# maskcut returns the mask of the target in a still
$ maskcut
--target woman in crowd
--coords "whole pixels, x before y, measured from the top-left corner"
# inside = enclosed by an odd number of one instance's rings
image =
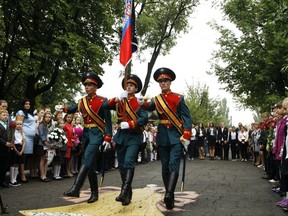
[[[44,114],[44,109],[42,108],[37,108],[36,111],[35,115],[34,115],[36,119],[35,138],[34,136],[34,148],[33,155],[31,155],[30,162],[31,167],[30,171],[30,175],[29,178],[38,178],[38,172],[37,174],[39,163],[40,163],[40,159],[37,153],[36,149],[39,142],[39,133],[38,129],[39,125],[42,121]]]
[[[209,154],[210,160],[214,160],[215,152],[216,139],[217,135],[217,130],[214,124],[215,123],[211,123],[210,122],[209,127],[207,130],[207,137],[209,150]]]
[[[199,158],[200,160],[204,160],[204,143],[206,135],[206,130],[203,123],[200,123],[199,126],[198,140],[199,148],[198,147],[199,153]]]
[[[253,125],[253,130],[251,136],[251,143],[252,143],[251,145],[254,157],[254,165],[256,166],[260,165],[260,150],[259,139],[261,135],[261,131],[259,127],[259,123],[257,122],[256,121]]]
[[[236,161],[236,147],[238,140],[238,134],[236,130],[235,126],[232,126],[231,130],[228,133],[228,140],[229,144],[231,147],[232,161]]]
[[[33,154],[34,146],[34,141],[36,130],[36,120],[31,111],[30,106],[30,101],[31,100],[27,99],[22,102],[21,107],[16,114],[16,120],[24,122],[23,123],[23,129],[25,136],[26,143],[25,145],[24,154],[24,158],[23,163],[20,164],[20,179],[22,183],[24,183],[28,182],[25,175],[24,170],[25,166],[25,162],[29,161],[30,162],[29,167],[30,171],[32,166],[31,163],[30,158]]]
[[[247,135],[249,135],[247,129],[243,126],[242,125],[239,133],[238,136],[238,141],[241,143],[239,147],[240,149],[239,148],[240,154],[240,159],[242,162],[247,161],[247,154],[248,140],[249,136]]]

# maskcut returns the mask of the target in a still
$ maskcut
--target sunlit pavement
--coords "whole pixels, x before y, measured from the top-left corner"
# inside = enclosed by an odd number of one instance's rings
[[[184,192],[180,192],[180,188],[182,176],[182,164],[181,170],[176,188],[175,199],[175,209],[167,211],[163,202],[164,193],[161,172],[161,163],[158,161],[136,166],[135,176],[133,182],[133,196],[131,204],[127,206],[122,206],[121,203],[115,201],[115,197],[119,194],[121,185],[118,170],[113,170],[105,173],[104,183],[100,189],[99,200],[91,205],[85,202],[90,196],[88,180],[86,180],[79,198],[73,198],[63,197],[63,192],[71,187],[75,178],[64,179],[63,181],[52,181],[47,183],[32,179],[26,184],[20,186],[7,189],[0,189],[0,193],[3,199],[4,205],[8,205],[8,209],[9,215],[33,215],[38,216],[63,215],[67,216],[94,215],[126,215],[139,216],[143,215],[147,216],[170,215],[185,216],[195,215],[199,216],[210,215],[220,216],[230,215],[265,216],[286,215],[283,210],[275,205],[281,198],[277,194],[272,192],[272,186],[268,181],[261,178],[265,174],[262,170],[254,166],[249,162],[216,161],[211,161],[206,158],[206,160],[201,160],[187,161]]]

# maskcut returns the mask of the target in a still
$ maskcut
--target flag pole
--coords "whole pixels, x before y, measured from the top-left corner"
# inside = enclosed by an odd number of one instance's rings
[[[101,172],[100,185],[99,183],[100,187],[101,187],[104,181],[105,173],[106,166],[105,161],[106,152],[105,152],[103,147],[101,148],[102,154],[102,171],[101,169],[102,174]]]
[[[186,153],[184,150],[183,159],[183,166],[182,175],[182,179],[180,189],[181,193],[182,192],[184,191],[185,179],[186,164],[186,156],[187,158]]]
[[[120,63],[124,66],[125,70],[124,75],[124,89],[126,92],[127,84],[127,78],[131,68],[131,65],[132,53],[136,51],[137,49],[137,40],[135,36],[135,14],[134,1],[132,0],[124,0],[125,4],[124,9],[124,18],[122,34],[120,49]],[[126,121],[126,114],[127,98],[123,100],[123,121]]]
[[[127,83],[128,69],[128,65],[126,65],[124,75],[124,88],[125,92],[127,88]],[[124,98],[123,105],[123,120],[126,121],[126,110],[127,102],[127,98]]]

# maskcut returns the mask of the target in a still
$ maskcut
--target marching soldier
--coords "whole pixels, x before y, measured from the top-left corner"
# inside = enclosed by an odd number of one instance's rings
[[[93,72],[89,72],[82,76],[82,82],[85,88],[87,95],[78,101],[78,104],[73,105],[64,109],[68,113],[74,113],[78,110],[82,115],[84,119],[84,130],[82,138],[82,142],[85,148],[80,169],[73,185],[68,191],[64,192],[64,196],[75,197],[79,197],[80,190],[83,185],[87,175],[89,180],[91,191],[91,195],[87,202],[92,203],[98,200],[98,185],[96,168],[96,164],[98,152],[101,147],[105,151],[111,148],[112,129],[111,116],[110,111],[104,109],[103,105],[107,100],[107,98],[97,95],[96,91],[102,87],[103,83],[99,76]]]
[[[192,121],[188,108],[185,103],[184,98],[182,95],[172,92],[170,88],[172,81],[174,81],[176,77],[175,73],[171,70],[167,68],[160,68],[155,71],[153,78],[158,82],[161,89],[161,94],[155,97],[149,102],[144,101],[143,97],[139,97],[137,101],[141,104],[143,108],[150,111],[157,110],[159,121],[158,131],[156,141],[159,147],[159,151],[162,165],[162,176],[166,192],[164,197],[164,201],[167,209],[174,209],[174,193],[179,174],[180,162],[184,147],[186,151],[190,142]]]
[[[127,79],[125,86],[125,79],[122,80],[122,86],[125,91],[120,94],[119,100],[117,97],[111,99],[104,105],[106,109],[116,110],[119,126],[117,132],[113,137],[113,140],[116,144],[116,148],[119,165],[118,167],[121,177],[122,182],[121,193],[116,198],[116,202],[121,202],[124,206],[130,204],[132,197],[132,183],[134,174],[136,159],[138,154],[139,148],[142,142],[143,138],[143,126],[147,124],[148,120],[148,116],[147,111],[143,110],[139,104],[134,94],[140,92],[142,88],[142,83],[139,77],[135,75],[131,74]],[[126,89],[124,88],[127,85]]]

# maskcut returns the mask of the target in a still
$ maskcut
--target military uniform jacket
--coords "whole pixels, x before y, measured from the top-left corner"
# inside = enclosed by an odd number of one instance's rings
[[[191,135],[192,119],[189,110],[184,101],[184,96],[170,91],[166,94],[161,94],[168,105],[170,109],[174,111],[183,124],[183,130],[182,135],[177,129],[172,123],[168,123],[169,121],[168,117],[164,113],[161,107],[157,102],[155,98],[152,99],[151,102],[147,102],[142,106],[149,111],[153,111],[156,109],[158,116],[160,121],[159,120],[158,130],[156,138],[156,143],[159,145],[163,145],[170,142],[172,144],[180,143],[180,137],[182,136],[189,141],[191,139]],[[164,122],[163,125],[161,122]]]
[[[109,110],[104,109],[103,105],[107,100],[108,99],[101,96],[95,94],[95,95],[91,97],[87,96],[84,98],[87,99],[89,108],[99,116],[106,124],[105,128],[104,129],[104,134],[103,132],[99,127],[95,126],[95,122],[93,120],[89,115],[84,106],[83,107],[82,99],[78,101],[78,104],[73,105],[69,107],[68,108],[67,113],[74,113],[78,110],[82,115],[84,120],[84,130],[88,130],[87,129],[95,131],[93,138],[93,142],[100,143],[104,141],[111,142],[112,134],[112,129],[111,114]]]
[[[133,97],[129,97],[126,101],[126,106],[125,104],[126,109],[125,116],[124,113],[124,100],[115,102],[115,98],[110,99],[104,106],[109,109],[114,110],[116,111],[119,125],[121,122],[128,122],[129,126],[129,129],[124,129],[122,130],[119,126],[117,131],[115,135],[113,137],[113,141],[118,144],[126,143],[124,144],[127,145],[139,145],[142,143],[143,139],[143,131],[142,127],[147,124],[148,120],[148,115],[147,111],[142,108],[139,104],[136,97],[132,96]]]

